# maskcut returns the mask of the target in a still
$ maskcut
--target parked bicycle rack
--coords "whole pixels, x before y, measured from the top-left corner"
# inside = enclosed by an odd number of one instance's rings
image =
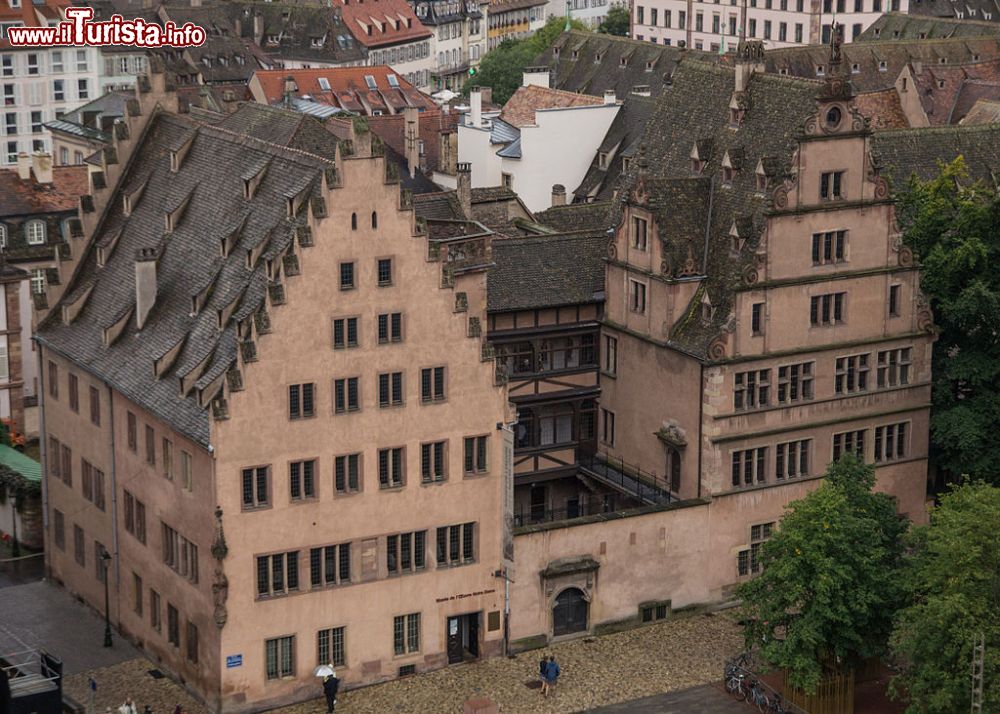
[[[729,681],[734,674],[749,683],[748,689],[755,685],[764,690],[768,702],[766,706],[760,706],[748,697],[743,699],[748,705],[766,713],[782,712],[784,714],[807,714],[809,713],[789,701],[779,692],[765,682],[758,673],[750,669],[755,666],[755,658],[752,652],[746,652],[738,656],[727,660],[725,665],[723,682],[728,694],[734,694],[729,688]],[[776,707],[775,702],[780,698],[780,709]]]

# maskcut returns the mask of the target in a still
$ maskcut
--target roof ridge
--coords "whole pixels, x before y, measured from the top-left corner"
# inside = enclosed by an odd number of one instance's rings
[[[1000,124],[996,123],[989,123],[985,124],[969,124],[941,125],[922,127],[913,127],[880,129],[875,131],[875,135],[886,135],[890,134],[895,135],[909,134],[956,133],[1000,132]]]
[[[493,246],[509,246],[514,247],[528,243],[546,243],[558,241],[571,240],[586,238],[600,238],[606,233],[606,229],[602,228],[594,228],[574,232],[564,231],[537,236],[530,236],[500,239],[493,242]]]
[[[215,132],[218,138],[225,140],[243,139],[248,140],[258,145],[261,150],[268,151],[276,155],[284,155],[283,158],[294,160],[306,157],[335,165],[334,160],[300,149],[290,147],[266,141],[252,135],[213,125],[205,125],[200,127],[201,132],[207,131]],[[305,162],[296,161],[300,164]]]

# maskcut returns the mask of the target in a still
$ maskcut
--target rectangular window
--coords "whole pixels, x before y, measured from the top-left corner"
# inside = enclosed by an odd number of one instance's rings
[[[48,459],[50,476],[54,479],[59,480],[63,480],[60,454],[61,446],[59,440],[52,436],[49,436],[48,449]]]
[[[189,491],[193,490],[193,482],[192,459],[191,454],[181,449],[181,462],[182,486],[185,490]]]
[[[146,540],[145,511],[145,505],[127,490],[125,490],[123,496],[123,505],[125,525],[126,531],[138,539],[141,543],[145,544]]]
[[[294,661],[295,647],[295,635],[265,640],[266,677],[268,680],[295,677]]]
[[[289,418],[293,420],[307,418],[314,416],[314,401],[315,385],[311,383],[304,384],[289,385]]]
[[[889,289],[888,306],[888,312],[890,317],[896,317],[900,315],[900,299],[901,285],[897,284],[895,285],[891,285]]]
[[[763,334],[763,315],[765,303],[754,303],[751,307],[751,331],[753,336],[758,336]]]
[[[167,603],[167,619],[168,639],[169,643],[176,647],[180,647],[179,614],[177,610],[172,604]]]
[[[58,383],[59,385],[58,376],[58,367],[54,362],[50,361],[48,363],[49,391],[50,398],[58,399]]]
[[[644,314],[646,310],[646,292],[647,286],[643,283],[634,280],[630,280],[630,308],[632,312]]]
[[[601,407],[602,423],[602,441],[607,444],[613,446],[615,443],[615,413],[606,409]]]
[[[379,344],[384,344],[392,342],[400,342],[402,339],[402,313],[378,314],[378,340]]]
[[[612,375],[617,374],[617,351],[618,343],[617,338],[606,335],[604,339],[604,356],[603,367],[605,372]]]
[[[772,22],[769,20],[765,20],[763,27],[763,39],[771,39],[772,30],[771,32]]]
[[[849,453],[855,454],[859,459],[863,460],[865,456],[865,436],[866,430],[856,430],[839,433],[833,435],[832,454],[832,458],[835,462],[842,454]]]
[[[764,370],[753,370],[745,372],[739,372],[734,375],[734,409],[739,410],[754,409],[769,406],[770,369]]]
[[[269,555],[257,556],[257,597],[265,597],[282,595],[299,590],[298,566],[299,552],[294,551]]]
[[[198,583],[198,549],[196,545],[182,536],[174,529],[161,521],[162,539],[162,556],[164,564],[193,583]]]
[[[480,474],[488,472],[488,461],[487,457],[488,451],[488,436],[477,436],[464,438],[464,453],[463,470],[466,475]]]
[[[779,403],[786,404],[813,399],[813,374],[812,370],[813,362],[781,366],[778,369],[778,390],[777,395]]]
[[[912,354],[912,348],[898,348],[889,350],[877,351],[877,388],[882,388],[908,385]]]
[[[815,326],[829,326],[842,323],[845,317],[845,292],[838,292],[811,297],[810,308],[810,325]]]
[[[127,414],[127,444],[130,451],[136,454],[137,450],[137,419],[135,414],[129,411]]]
[[[458,525],[439,527],[436,532],[437,542],[437,563],[438,567],[460,565],[475,561],[475,523],[467,523]]]
[[[835,200],[843,198],[842,189],[844,171],[836,171],[832,172],[825,172],[821,173],[820,182],[820,196],[821,200]]]
[[[782,42],[787,42],[787,23],[781,22],[779,26],[778,40]]]
[[[822,265],[846,262],[847,230],[838,230],[812,234],[812,265]]]
[[[642,251],[647,251],[647,222],[644,218],[632,217],[632,247]]]
[[[64,482],[68,487],[72,488],[73,484],[72,451],[68,445],[64,444],[61,447],[62,464],[61,467],[62,475]]]
[[[346,667],[345,640],[345,627],[336,627],[317,631],[317,666],[330,665],[337,667]]]
[[[356,287],[355,278],[355,262],[342,262],[339,267],[340,281],[340,290],[348,290]]]
[[[355,377],[338,379],[334,381],[334,403],[335,413],[345,413],[349,411],[356,411],[360,408],[359,399],[359,378]]]
[[[82,100],[85,99],[89,99],[89,79],[78,79],[78,98]]]
[[[378,286],[382,287],[387,286],[391,286],[393,281],[392,258],[377,259],[377,278]]]
[[[867,391],[869,387],[869,354],[856,355],[837,357],[835,361],[835,393],[840,394],[846,394]]]
[[[136,615],[142,618],[143,612],[143,585],[141,577],[133,571],[133,609]]]
[[[90,387],[89,391],[90,403],[90,420],[94,425],[99,426],[101,421],[100,400],[98,388]]]
[[[318,588],[331,585],[343,584],[351,581],[351,543],[312,548],[310,550],[310,583],[312,588]]]
[[[400,406],[404,403],[403,396],[403,372],[393,372],[391,373],[383,373],[378,375],[378,395],[380,407]]]
[[[420,612],[406,615],[394,617],[393,635],[394,643],[394,655],[401,655],[418,652],[420,648]]]
[[[155,631],[160,632],[162,627],[161,614],[161,599],[159,594],[157,591],[150,589],[150,622],[151,626]]]
[[[733,487],[749,486],[766,482],[766,458],[767,446],[741,450],[733,450],[732,455],[732,483]]]
[[[764,543],[770,538],[775,528],[775,522],[771,522],[751,526],[750,548],[738,552],[738,572],[741,577],[761,572],[760,551]]]
[[[795,23],[795,43],[800,45],[803,41],[803,24],[799,23]],[[802,0],[798,1],[802,3]]]
[[[74,523],[74,556],[77,563],[82,567],[86,567],[85,547],[85,535],[83,529]]]
[[[335,457],[335,488],[338,493],[348,493],[360,491],[360,468],[361,454],[355,453],[353,454],[343,455]]]
[[[146,425],[145,430],[145,439],[146,463],[154,467],[156,463],[155,438],[155,433],[152,426]]]
[[[186,656],[189,662],[198,663],[198,628],[189,620],[186,624]]]
[[[64,69],[63,51],[53,51],[50,53],[51,65],[51,69],[52,73],[62,73]]]
[[[316,464],[315,460],[306,460],[289,463],[290,499],[294,501],[312,499],[316,498],[316,485],[315,480]]]
[[[812,440],[799,440],[776,445],[775,457],[775,476],[779,480],[809,475],[809,454]]]
[[[68,400],[70,409],[74,412],[79,413],[79,384],[77,376],[72,373],[68,373]]]
[[[402,486],[404,477],[404,462],[405,450],[403,446],[402,447],[378,449],[378,471],[380,488],[392,488]]]
[[[65,551],[65,521],[63,512],[57,509],[53,509],[53,518],[54,540],[57,547],[61,550]]]
[[[269,497],[270,491],[270,469],[267,465],[242,469],[242,506],[243,510],[267,507],[270,503]]]
[[[396,575],[419,571],[426,567],[426,531],[416,531],[386,536],[386,565],[389,575]]]
[[[874,428],[874,459],[875,463],[890,461],[903,458],[907,455],[907,437],[908,423],[903,423],[882,426]]]
[[[421,480],[425,483],[436,482],[445,480],[447,476],[447,441],[439,441],[431,443],[421,444]]]
[[[435,367],[421,369],[421,401],[426,403],[432,401],[441,401],[446,398],[445,387],[445,367]]]
[[[358,346],[358,317],[351,317],[349,318],[341,318],[335,319],[333,323],[334,339],[334,349],[354,348]]]
[[[169,480],[173,480],[173,461],[172,442],[166,438],[162,438],[162,445],[161,453],[162,457],[162,475]]]

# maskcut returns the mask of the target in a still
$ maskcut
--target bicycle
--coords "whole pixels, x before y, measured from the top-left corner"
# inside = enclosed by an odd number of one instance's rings
[[[746,700],[757,707],[759,712],[764,713],[770,711],[770,702],[760,681],[754,680],[750,685],[749,691]]]
[[[746,694],[744,688],[744,675],[735,670],[732,674],[727,676],[726,685],[727,691],[739,701],[744,701],[746,698]]]
[[[782,705],[781,694],[775,693],[773,698],[771,702],[769,714],[786,714],[786,712]]]

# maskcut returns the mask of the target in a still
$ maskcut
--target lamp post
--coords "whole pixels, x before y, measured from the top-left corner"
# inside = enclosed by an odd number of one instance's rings
[[[101,560],[102,558],[105,592],[105,626],[103,647],[109,648],[113,646],[112,636],[110,624],[109,591],[108,575],[111,557],[106,549],[102,549]]]

